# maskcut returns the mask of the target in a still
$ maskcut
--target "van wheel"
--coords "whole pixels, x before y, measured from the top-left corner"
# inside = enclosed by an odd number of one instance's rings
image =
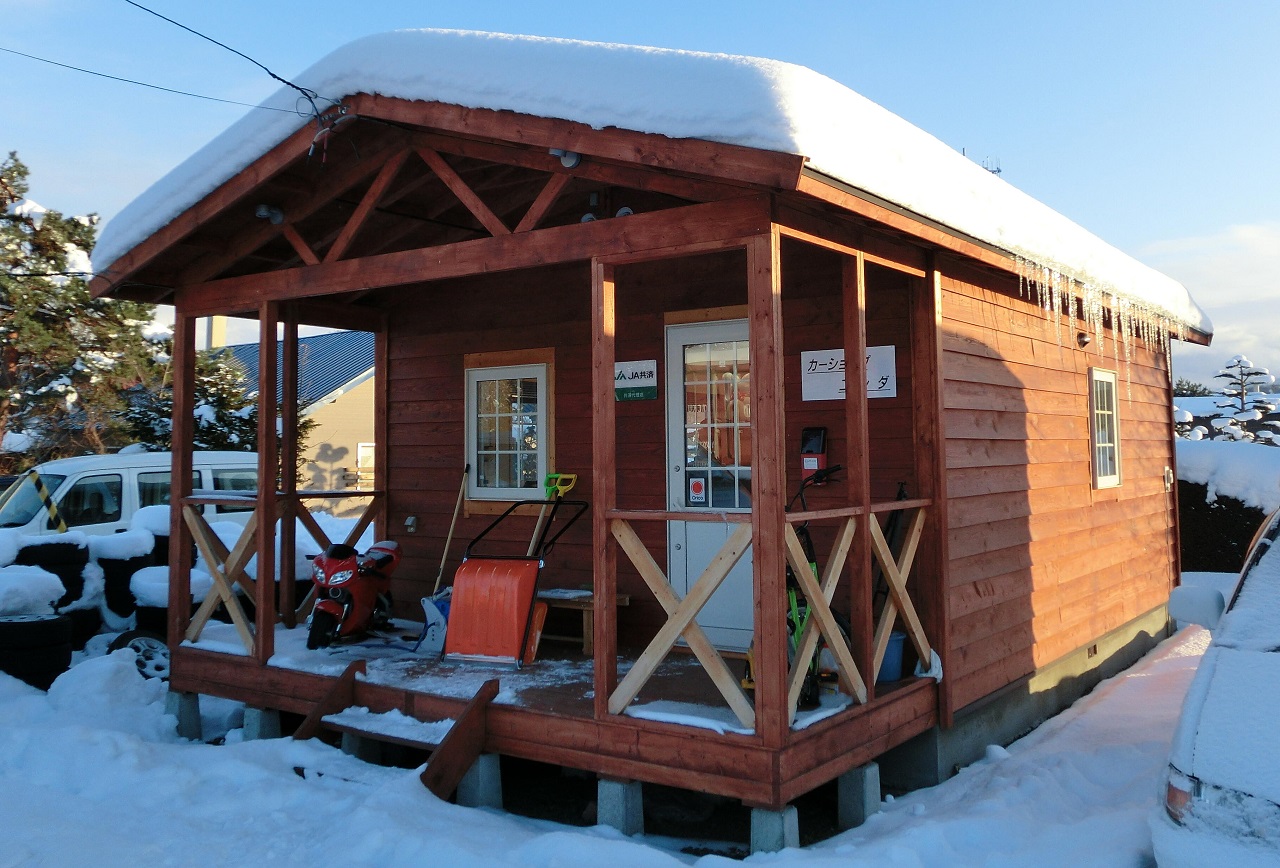
[[[136,655],[136,665],[140,673],[146,678],[157,678],[168,681],[170,670],[170,653],[165,639],[157,634],[141,630],[134,630],[121,634],[107,646],[110,653],[125,648],[133,650]]]

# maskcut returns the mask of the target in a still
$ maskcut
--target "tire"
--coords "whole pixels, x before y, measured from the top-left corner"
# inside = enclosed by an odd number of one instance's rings
[[[108,649],[110,653],[126,647],[136,652],[136,667],[145,678],[157,678],[168,681],[170,669],[170,651],[164,638],[157,634],[142,630],[134,630],[122,634],[110,643]]]
[[[57,645],[23,648],[8,648],[0,651],[0,670],[36,688],[47,691],[55,679],[70,668],[72,649],[69,641]]]
[[[0,651],[7,649],[23,649],[70,644],[72,640],[72,621],[69,616],[57,614],[44,614],[42,615],[14,615],[0,616]]]
[[[90,609],[74,609],[63,612],[70,618],[72,625],[72,636],[71,643],[74,650],[83,650],[89,639],[97,633],[102,625],[102,619],[100,611],[96,608]]]
[[[25,546],[19,550],[14,563],[20,565],[37,566],[57,576],[64,586],[65,594],[55,603],[59,607],[65,606],[80,598],[84,588],[83,571],[89,560],[88,548],[72,543],[59,542]]]
[[[336,617],[328,611],[318,609],[313,612],[307,642],[307,648],[313,650],[327,647],[331,644],[334,632],[338,623]]]

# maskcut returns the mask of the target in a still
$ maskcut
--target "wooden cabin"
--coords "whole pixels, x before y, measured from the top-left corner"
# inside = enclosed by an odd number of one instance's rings
[[[456,714],[481,678],[498,676],[504,690],[488,711],[483,750],[596,772],[603,780],[653,782],[729,796],[770,812],[907,744],[906,776],[924,784],[1055,710],[1165,632],[1167,594],[1179,578],[1168,340],[1209,341],[1211,327],[1182,287],[1140,265],[908,124],[817,73],[772,61],[424,30],[373,38],[337,52],[298,79],[327,98],[310,121],[260,111],[239,123],[114,220],[95,253],[97,294],[175,305],[174,490],[189,478],[195,321],[215,314],[258,318],[263,360],[275,360],[278,333],[286,344],[283,365],[261,364],[260,478],[254,531],[232,550],[213,553],[256,603],[256,612],[211,642],[203,622],[220,597],[187,616],[187,563],[175,555],[170,626],[173,691],[233,697],[254,707],[307,713],[330,692],[340,668],[321,651],[299,651],[300,613],[288,562],[263,561],[253,581],[240,569],[251,554],[294,545],[292,516],[332,494],[297,487],[290,436],[273,447],[272,419],[292,431],[299,327],[358,328],[376,335],[376,479],[365,518],[406,553],[393,586],[400,616],[417,617],[453,530],[446,585],[468,541],[512,501],[539,496],[546,472],[574,473],[590,519],[567,531],[540,571],[542,588],[589,591],[590,657],[567,645],[522,668],[378,660],[351,689],[355,703],[427,718]],[[816,710],[797,708],[803,678],[820,639],[836,673]],[[789,651],[787,566],[812,612],[797,651]],[[787,510],[793,494],[821,461],[844,469]],[[903,676],[876,682],[887,649],[900,640],[906,656]],[[174,552],[188,550],[193,529],[174,511]],[[816,547],[816,576],[796,530],[806,524]],[[752,648],[754,690],[741,687],[746,649]]]

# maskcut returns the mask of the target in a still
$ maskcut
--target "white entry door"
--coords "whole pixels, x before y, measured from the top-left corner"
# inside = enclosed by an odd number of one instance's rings
[[[666,359],[668,508],[673,511],[695,513],[750,513],[751,501],[752,432],[750,418],[750,360],[747,321],[731,321],[669,326],[666,333]],[[697,617],[714,645],[729,650],[746,650],[753,637],[753,589],[750,551],[738,563]],[[721,521],[673,521],[668,523],[669,578],[678,595],[685,597],[707,565],[738,525]]]

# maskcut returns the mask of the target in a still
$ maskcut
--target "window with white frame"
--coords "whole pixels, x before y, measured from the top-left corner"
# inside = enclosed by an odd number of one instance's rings
[[[1095,488],[1118,487],[1121,483],[1120,446],[1117,388],[1117,376],[1115,372],[1096,368],[1090,368],[1090,402],[1093,482]]]
[[[466,396],[467,454],[471,469],[468,479],[468,497],[482,500],[520,500],[540,497],[542,482],[548,471],[548,364],[538,364],[469,368],[466,372]]]

